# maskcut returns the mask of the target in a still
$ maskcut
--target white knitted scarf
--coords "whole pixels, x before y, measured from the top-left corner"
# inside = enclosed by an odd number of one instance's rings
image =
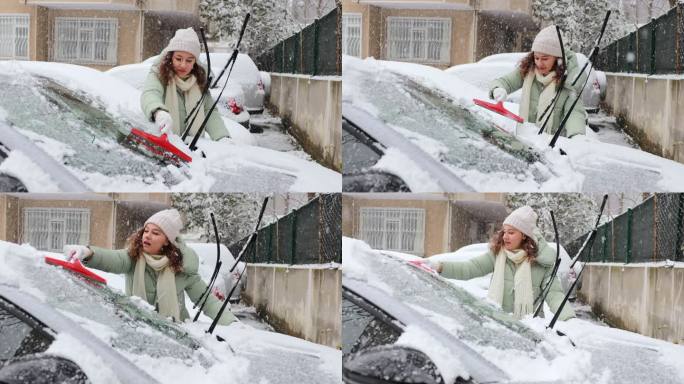
[[[496,257],[494,270],[488,293],[488,298],[501,306],[503,301],[504,289],[504,278],[507,258],[517,265],[514,277],[514,302],[513,313],[515,317],[519,319],[533,312],[533,295],[531,271],[531,264],[527,255],[526,251],[522,250],[509,251],[502,248]]]
[[[175,274],[170,266],[168,257],[159,255],[150,255],[143,252],[143,257],[138,258],[134,271],[132,290],[132,294],[141,298],[147,302],[147,295],[145,285],[145,268],[148,264],[157,274],[157,292],[156,303],[160,314],[164,317],[171,317],[176,321],[180,321],[180,310],[176,291]]]
[[[539,97],[537,108],[537,117],[535,123],[539,126],[541,126],[545,117],[541,115],[551,103],[555,95],[555,72],[551,72],[545,76],[539,73],[536,68],[534,72],[530,71],[525,78],[523,83],[520,108],[519,107],[520,115],[525,121],[529,121],[530,105],[530,95],[532,86],[535,79],[541,83],[544,87],[542,92]],[[548,109],[547,114],[553,113],[553,109]],[[551,124],[547,124],[547,129],[551,128]]]
[[[184,93],[184,101],[186,114],[190,113],[201,97],[202,93],[195,76],[191,75],[184,80],[175,75],[166,86],[165,106],[169,108],[169,112],[173,119],[174,123],[174,133],[180,136],[185,128],[185,122],[180,118],[177,89]],[[192,125],[189,136],[195,135],[205,117],[203,106],[199,106],[197,115]]]

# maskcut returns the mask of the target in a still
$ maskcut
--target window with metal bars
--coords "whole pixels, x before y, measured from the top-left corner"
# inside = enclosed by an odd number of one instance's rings
[[[394,60],[413,61],[432,63],[450,63],[451,34],[451,18],[424,18],[402,17],[387,17],[387,57]]]
[[[25,14],[6,14],[0,16],[0,59],[29,59],[29,15]]]
[[[343,14],[342,23],[342,54],[358,57],[361,57],[361,24],[362,18],[361,14],[345,13],[347,14]]]
[[[368,243],[372,248],[377,249],[390,250],[410,253],[422,256],[424,252],[424,231],[425,213],[424,209],[412,208],[371,208],[365,207],[360,209],[360,218],[359,237]]]
[[[53,59],[56,61],[85,64],[98,64],[113,65],[117,64],[118,24],[118,19],[85,18],[59,17],[55,20]]]
[[[22,241],[30,244],[37,249],[46,251],[57,252],[62,252],[64,244],[77,244],[88,245],[90,236],[90,209],[56,208],[23,208],[23,228]]]

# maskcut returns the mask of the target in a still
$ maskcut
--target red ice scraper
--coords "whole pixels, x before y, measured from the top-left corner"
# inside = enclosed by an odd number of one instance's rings
[[[160,136],[156,136],[143,131],[136,128],[132,128],[129,137],[130,140],[143,146],[149,150],[152,154],[161,158],[172,162],[176,165],[179,165],[183,162],[190,163],[193,159],[187,154],[175,146],[169,141],[166,133],[164,133]]]
[[[99,283],[106,284],[106,280],[105,279],[90,271],[89,269],[85,268],[78,258],[74,257],[69,260],[64,260],[47,256],[45,256],[45,260],[47,264],[55,265],[60,266],[70,271],[74,272]]]
[[[505,109],[503,102],[499,102],[495,104],[479,99],[473,99],[473,102],[477,105],[508,118],[512,119],[519,123],[523,123],[523,118]]]

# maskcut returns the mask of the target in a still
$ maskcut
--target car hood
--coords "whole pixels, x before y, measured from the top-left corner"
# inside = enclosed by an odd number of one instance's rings
[[[288,336],[257,330],[240,323],[217,327],[214,333],[222,336],[227,342],[220,342],[214,336],[205,333],[209,324],[200,322],[176,324],[161,318],[146,302],[134,297],[126,297],[104,286],[92,283],[74,274],[44,263],[42,253],[27,245],[22,246],[0,241],[0,260],[4,267],[0,274],[0,280],[5,289],[21,290],[59,316],[66,317],[74,328],[82,328],[77,339],[96,338],[153,378],[162,382],[178,382],[192,380],[209,383],[225,381],[228,376],[232,381],[248,383],[264,381],[290,384],[290,377],[299,377],[301,383],[317,383],[340,382],[342,352]],[[93,359],[83,359],[85,351],[97,352],[88,342],[69,339],[61,341],[59,334],[53,350],[79,363],[89,377],[100,377],[100,364],[111,365],[112,371],[117,369],[115,362]],[[48,326],[51,316],[44,316]]]

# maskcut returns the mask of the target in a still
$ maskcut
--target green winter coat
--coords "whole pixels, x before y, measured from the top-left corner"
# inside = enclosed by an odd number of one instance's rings
[[[461,262],[443,262],[441,275],[447,278],[462,280],[467,280],[486,275],[494,271],[495,258],[491,251],[469,260]],[[541,236],[537,236],[539,252],[532,266],[532,278],[533,294],[535,299],[539,296],[541,291],[548,281],[555,263],[555,249],[551,248]],[[517,267],[513,262],[507,259],[504,277],[504,291],[502,309],[508,312],[513,312],[514,294],[514,272]],[[556,277],[551,285],[546,301],[551,311],[555,313],[564,297],[558,278]],[[574,310],[566,303],[559,318],[561,320],[566,320],[575,316]]]
[[[159,64],[157,60],[153,65],[145,81],[140,101],[142,110],[145,115],[150,121],[154,122],[154,112],[159,109],[169,112],[169,108],[165,106],[166,88],[162,84],[157,72]],[[224,137],[230,137],[229,133],[216,107],[207,122],[205,129],[206,133],[208,133],[212,140],[216,141]],[[185,107],[183,91],[178,90],[179,114],[182,123],[185,119],[188,112]],[[205,114],[208,113],[214,101],[210,95],[206,96],[203,103]],[[184,126],[178,122],[173,121],[179,128]]]
[[[183,270],[175,275],[176,292],[180,309],[181,322],[190,317],[185,304],[185,293],[187,293],[192,302],[197,303],[200,297],[207,287],[198,274],[199,259],[196,253],[181,241],[177,240],[183,259]],[[83,263],[89,267],[112,273],[126,274],[125,294],[132,295],[133,277],[136,263],[129,257],[127,249],[112,250],[91,246],[89,247],[94,254]],[[145,273],[145,287],[148,303],[155,306],[156,300],[157,274],[150,266],[146,266]],[[222,304],[214,295],[210,294],[203,309],[203,313],[212,319],[216,317]],[[225,309],[218,324],[227,325],[236,320],[230,311]]]
[[[570,85],[581,68],[579,68],[577,58],[575,53],[568,50],[566,54],[568,65],[568,76],[553,110],[553,114],[545,129],[545,133],[554,134],[560,125],[563,118],[568,112],[577,96],[581,91],[582,86],[587,77],[586,70],[574,86]],[[586,120],[586,113],[581,96],[580,96],[570,115],[566,124],[564,130],[561,134],[570,137],[579,134],[585,134]],[[493,81],[490,87],[489,93],[489,97],[494,98],[492,93],[495,87],[500,87],[506,90],[510,94],[515,91],[522,88],[524,80],[519,69],[518,68],[504,76]],[[536,122],[538,113],[537,108],[540,96],[543,89],[543,85],[535,79],[531,87],[529,108],[528,121],[532,122]]]

